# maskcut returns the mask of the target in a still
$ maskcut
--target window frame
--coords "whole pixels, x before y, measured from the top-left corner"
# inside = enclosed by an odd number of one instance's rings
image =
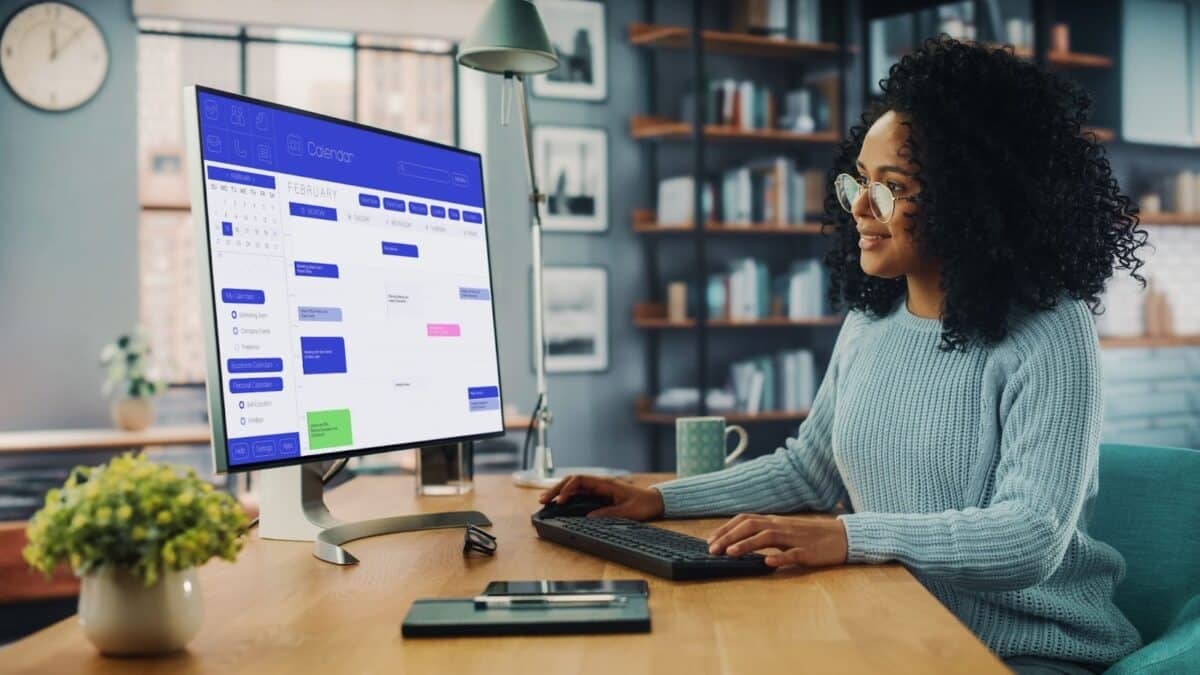
[[[189,39],[215,40],[237,43],[239,60],[238,89],[236,93],[246,95],[248,77],[247,58],[248,46],[253,43],[265,44],[314,46],[324,48],[350,50],[352,54],[351,85],[351,121],[359,122],[359,91],[360,83],[359,52],[367,51],[415,54],[429,56],[443,56],[451,61],[451,109],[452,145],[460,145],[460,122],[458,112],[460,100],[460,78],[455,56],[458,44],[447,40],[447,50],[425,49],[390,45],[362,44],[359,32],[350,32],[352,40],[348,43],[269,37],[250,34],[247,26],[238,26],[236,33],[209,32],[184,28],[177,30],[147,27],[138,23],[138,36],[148,35]],[[191,206],[178,206],[142,204],[139,186],[139,242],[141,215],[146,212],[168,212],[183,213],[191,211]],[[204,381],[179,381],[168,379],[166,384],[172,388],[198,388],[206,386]],[[422,36],[393,36],[418,39]],[[140,141],[136,152],[141,152]],[[139,282],[139,296],[142,289]]]

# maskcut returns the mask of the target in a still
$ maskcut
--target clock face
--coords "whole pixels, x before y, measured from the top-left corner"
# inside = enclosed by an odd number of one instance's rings
[[[96,24],[89,17],[70,5],[57,2],[43,2],[28,6],[11,17],[0,36],[0,71],[14,93],[29,104],[45,110],[62,111],[78,107],[90,99],[100,88],[108,71],[109,55],[103,35]]]

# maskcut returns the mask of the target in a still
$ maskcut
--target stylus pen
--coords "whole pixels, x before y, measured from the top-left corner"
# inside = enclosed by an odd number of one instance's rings
[[[497,596],[475,596],[474,601],[476,608],[534,608],[557,607],[600,607],[609,606],[625,603],[626,597],[613,594],[571,594],[569,595],[519,595]]]

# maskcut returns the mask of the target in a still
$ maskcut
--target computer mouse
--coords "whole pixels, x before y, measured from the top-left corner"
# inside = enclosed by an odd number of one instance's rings
[[[559,503],[552,501],[543,506],[541,510],[534,514],[535,518],[543,519],[571,517],[584,517],[591,511],[611,505],[612,501],[607,498],[594,495],[576,495],[567,499],[565,503]]]

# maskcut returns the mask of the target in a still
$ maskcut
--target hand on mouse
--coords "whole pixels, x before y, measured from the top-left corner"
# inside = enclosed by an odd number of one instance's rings
[[[846,532],[841,520],[827,518],[770,516],[748,514],[738,514],[707,537],[711,553],[735,556],[748,554],[763,548],[777,548],[782,552],[767,554],[764,561],[768,566],[801,565],[813,567],[840,565],[846,562],[848,547]]]
[[[608,478],[572,475],[565,478],[552,488],[539,495],[539,503],[546,504],[551,502],[564,503],[573,496],[584,495],[592,495],[611,499],[612,505],[589,512],[588,517],[615,517],[636,520],[650,520],[662,516],[664,509],[662,495],[657,489],[640,487]]]

